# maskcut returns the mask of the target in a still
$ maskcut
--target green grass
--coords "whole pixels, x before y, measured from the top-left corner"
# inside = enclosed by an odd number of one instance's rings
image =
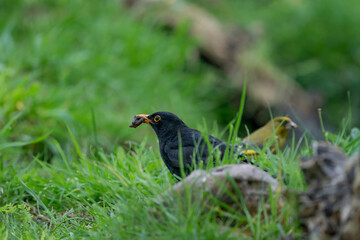
[[[159,155],[158,150],[148,146],[145,140],[126,149],[120,146],[115,148],[110,154],[99,150],[89,154],[83,154],[83,147],[74,139],[73,144],[78,153],[66,156],[59,145],[55,142],[58,148],[52,163],[43,162],[36,157],[30,157],[20,160],[5,161],[0,174],[0,216],[1,220],[0,233],[3,239],[118,239],[235,239],[242,237],[261,239],[272,239],[291,234],[300,237],[294,202],[289,199],[281,209],[276,208],[275,200],[268,203],[273,207],[270,215],[264,214],[265,203],[259,205],[259,214],[255,216],[246,215],[246,206],[243,206],[244,212],[230,212],[223,210],[205,212],[203,208],[184,200],[182,196],[169,207],[159,206],[155,200],[160,194],[172,186],[176,181],[168,172]],[[311,155],[311,150],[309,146],[302,147],[293,138],[292,143],[282,151],[275,155],[263,151],[258,159],[259,163],[270,168],[269,173],[276,176],[281,168],[282,174],[287,174],[289,178],[286,184],[281,180],[283,188],[299,191],[305,188],[301,173],[298,166],[299,158]],[[358,152],[360,145],[359,129],[354,129],[348,137],[327,133],[333,141],[342,147],[349,156]],[[2,159],[7,152],[15,149],[11,147],[1,154]],[[217,216],[226,216],[226,220],[220,221]]]
[[[190,196],[176,196],[169,206],[158,205],[157,197],[177,182],[164,166],[158,151],[149,146],[145,139],[139,144],[134,143],[126,148],[119,146],[109,153],[104,152],[96,146],[92,146],[92,152],[84,151],[90,147],[78,143],[69,127],[68,133],[71,138],[74,151],[66,154],[57,141],[53,142],[57,150],[50,164],[35,157],[28,157],[14,154],[18,148],[33,142],[20,142],[16,145],[3,148],[0,184],[0,216],[1,220],[0,233],[3,239],[173,239],[237,239],[241,238],[256,239],[275,239],[289,235],[300,237],[301,232],[297,220],[296,205],[291,194],[281,209],[277,208],[278,193],[267,202],[262,202],[259,206],[258,214],[251,216],[243,202],[238,202],[243,211],[235,211],[219,202],[222,207],[206,211],[204,206],[191,203]],[[302,141],[309,142],[304,135],[301,141],[295,142],[294,136],[290,145],[275,155],[262,150],[256,161],[263,167],[268,167],[271,175],[278,176],[283,189],[298,191],[304,190],[305,187],[298,164],[301,157],[311,156],[311,148],[307,145],[300,147]],[[348,136],[344,133],[334,134],[325,131],[326,138],[344,149],[349,156],[358,153],[360,145],[360,131],[354,128]],[[242,112],[245,101],[245,89],[235,125],[230,124],[229,129],[239,129]],[[0,130],[2,146],[7,146],[6,134],[10,134],[10,123]],[[230,153],[227,159],[216,164],[219,165],[234,162]],[[235,142],[239,140],[235,130],[228,140]],[[280,173],[287,177],[287,183],[283,182]],[[266,206],[270,206],[270,215],[265,211]],[[20,119],[15,118],[9,122],[13,124]],[[17,159],[13,156],[21,156],[23,159]]]

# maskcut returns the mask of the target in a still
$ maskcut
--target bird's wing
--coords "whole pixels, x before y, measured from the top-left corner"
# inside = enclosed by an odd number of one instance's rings
[[[266,126],[263,126],[255,131],[245,138],[244,137],[244,142],[250,143],[256,146],[258,146],[263,145],[266,140],[271,136],[272,136],[273,132],[270,127]]]
[[[170,144],[166,144],[164,150],[166,156],[170,163],[172,167],[180,168],[180,159],[179,150],[178,146],[173,146]],[[194,154],[194,150],[197,149],[193,146],[183,146],[181,147],[182,151],[182,159],[184,166],[190,166],[192,165],[192,161]]]
[[[208,141],[205,141],[205,140],[203,136],[199,131],[195,130],[194,133],[193,137],[192,142],[194,142],[196,146],[196,153],[197,160],[206,161],[209,157],[209,156],[213,155],[218,151],[220,151],[222,155],[224,153],[227,146],[228,145],[224,142],[210,135],[207,136]]]
[[[194,160],[196,164],[200,161],[206,162],[206,161],[209,156],[209,149],[207,144],[204,140],[200,132],[196,130],[192,129],[185,129],[181,134],[181,142],[182,156],[182,160],[185,166],[192,166]],[[167,156],[172,165],[176,167],[180,167],[179,150],[179,141],[177,137],[172,140],[167,142],[164,147],[164,152]],[[209,136],[209,141],[211,145],[216,146],[223,142],[211,136]]]

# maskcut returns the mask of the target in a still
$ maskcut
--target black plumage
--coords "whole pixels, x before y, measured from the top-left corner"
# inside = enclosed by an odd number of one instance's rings
[[[143,123],[148,123],[154,130],[158,137],[161,156],[165,164],[172,174],[179,177],[181,173],[179,149],[182,149],[182,162],[183,160],[185,174],[190,173],[193,168],[193,163],[197,164],[201,161],[205,164],[211,154],[215,154],[217,151],[220,155],[220,159],[222,159],[227,148],[231,149],[231,146],[220,140],[214,137],[209,135],[208,139],[212,147],[209,149],[208,145],[201,133],[198,130],[190,128],[178,117],[176,115],[169,112],[156,112],[150,115],[140,114],[142,115],[136,115],[132,124],[130,127],[136,127]],[[236,145],[233,150],[236,157],[241,158],[245,156],[241,151],[240,145]]]

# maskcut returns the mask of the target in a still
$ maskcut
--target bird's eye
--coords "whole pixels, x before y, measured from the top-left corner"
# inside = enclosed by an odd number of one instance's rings
[[[156,122],[159,122],[161,119],[160,115],[156,115],[154,118],[155,123]]]
[[[281,123],[282,125],[286,125],[288,122],[288,120],[285,120],[281,121]]]

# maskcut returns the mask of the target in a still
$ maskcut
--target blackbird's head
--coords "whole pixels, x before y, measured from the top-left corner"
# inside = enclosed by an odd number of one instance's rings
[[[177,130],[182,127],[186,126],[186,125],[179,117],[172,113],[168,112],[156,112],[150,115],[142,114],[140,114],[135,116],[131,126],[129,127],[133,127],[135,128],[143,123],[146,123],[150,125],[154,130],[157,134],[158,136],[166,134],[173,132],[177,134]]]

